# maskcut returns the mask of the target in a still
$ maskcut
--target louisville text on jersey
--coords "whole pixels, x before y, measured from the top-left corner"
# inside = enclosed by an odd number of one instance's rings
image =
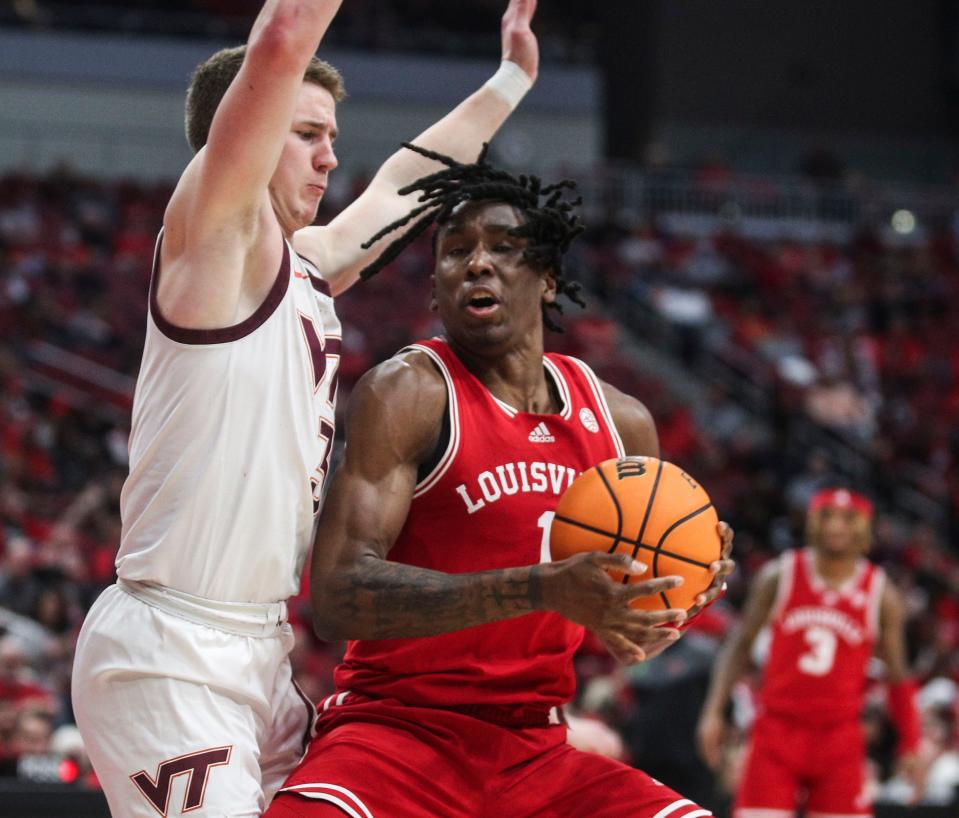
[[[842,611],[815,606],[803,606],[788,611],[783,618],[782,627],[784,632],[789,633],[801,631],[813,626],[824,627],[833,631],[851,645],[860,645],[865,637],[862,627],[852,618]]]
[[[497,466],[478,475],[472,485],[460,484],[455,489],[463,501],[469,514],[475,513],[490,503],[495,503],[503,497],[524,493],[549,493],[559,496],[568,488],[578,475],[578,471],[565,465],[536,461],[532,462],[518,461]]]

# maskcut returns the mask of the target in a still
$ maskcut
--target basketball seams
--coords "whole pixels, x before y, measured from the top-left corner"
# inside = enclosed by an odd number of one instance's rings
[[[660,538],[654,550],[654,556],[652,562],[653,574],[654,578],[659,576],[658,567],[659,558],[661,554],[667,555],[673,558],[679,557],[668,551],[664,551],[663,546],[668,537],[678,528],[685,523],[703,513],[712,507],[712,503],[710,502],[671,524]],[[660,595],[662,601],[667,608],[671,607],[667,594],[664,590]],[[708,564],[704,565],[698,562],[696,564],[708,568]]]
[[[638,534],[634,543],[632,558],[635,559],[642,544],[643,535],[647,526],[655,500],[664,466],[664,461],[659,460],[657,470],[652,489],[648,498],[643,520]],[[653,574],[655,577],[655,561],[652,566],[653,570]],[[628,576],[624,576],[624,584],[628,581]]]
[[[622,539],[623,517],[621,505],[619,499],[613,490],[606,475],[598,465],[595,469],[599,475],[608,493],[614,504],[617,516],[617,531],[613,539],[613,544],[607,553],[615,554]]]
[[[707,494],[675,465],[652,457],[619,458],[595,465],[581,476],[586,478],[582,490],[561,499],[554,518],[554,544],[561,555],[592,550],[599,553],[631,553],[632,559],[639,559],[650,568],[649,579],[667,574],[679,574],[692,582],[688,589],[658,591],[640,605],[638,600],[630,605],[650,610],[688,607],[715,560],[716,537],[710,535],[710,524],[715,522],[715,509]],[[637,579],[624,572],[616,581],[628,586]],[[612,502],[612,510],[603,499],[605,494]],[[617,468],[618,482],[613,475],[612,468]],[[686,491],[686,483],[693,489],[692,495]],[[644,475],[642,480],[625,480]],[[648,534],[650,545],[643,542]]]
[[[710,502],[700,508],[695,510],[684,517],[677,520],[668,527],[661,537],[659,542],[656,547],[658,550],[662,549],[662,546],[665,541],[677,528],[690,520],[712,508],[713,504]],[[668,550],[666,553],[672,555]]]
[[[612,539],[615,535],[611,532],[561,515],[555,515],[554,523],[561,523]],[[667,550],[663,550],[663,555],[676,560],[702,568],[708,568],[710,564]],[[633,546],[637,552],[641,550],[654,551],[655,547],[624,537],[620,537],[620,542]],[[608,553],[616,553],[612,551]]]
[[[617,536],[611,532],[590,525],[586,523],[557,514],[554,517],[554,522],[559,522],[597,534],[602,535],[608,538],[614,538]],[[626,539],[625,542],[633,544],[631,540]]]

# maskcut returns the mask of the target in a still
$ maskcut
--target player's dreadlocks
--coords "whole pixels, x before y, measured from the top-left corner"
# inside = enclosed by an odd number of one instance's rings
[[[525,223],[510,230],[511,235],[528,239],[528,245],[524,252],[525,261],[539,270],[550,270],[555,278],[557,292],[585,308],[585,303],[579,294],[581,285],[564,277],[563,258],[572,241],[584,228],[574,211],[582,199],[564,200],[564,190],[575,188],[575,183],[566,179],[545,187],[537,176],[514,176],[489,164],[486,160],[489,145],[485,144],[475,164],[463,164],[450,157],[404,142],[403,147],[446,165],[446,169],[424,177],[400,189],[398,194],[405,195],[418,191],[420,204],[405,216],[385,227],[363,244],[365,250],[381,238],[417,219],[409,229],[387,247],[381,255],[361,272],[362,279],[370,278],[391,262],[432,224],[444,224],[459,204],[469,201],[500,201],[517,207],[524,214]],[[548,328],[562,333],[562,328],[549,318],[545,308],[554,308],[562,314],[562,305],[555,302],[543,305],[543,321]]]

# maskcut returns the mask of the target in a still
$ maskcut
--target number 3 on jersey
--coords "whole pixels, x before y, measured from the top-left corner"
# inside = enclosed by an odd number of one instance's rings
[[[310,478],[312,493],[314,514],[318,513],[322,500],[324,483],[328,473],[334,437],[333,421],[338,380],[338,372],[341,354],[341,339],[333,336],[326,337],[322,340],[311,318],[300,312],[301,325],[305,342],[309,351],[313,378],[313,389],[319,412],[318,427],[318,438],[320,442],[322,455],[319,462]]]
[[[835,660],[837,645],[837,636],[833,631],[824,627],[814,626],[806,629],[804,636],[806,643],[810,646],[810,650],[799,657],[798,664],[799,669],[804,673],[815,676],[826,676],[832,668]]]

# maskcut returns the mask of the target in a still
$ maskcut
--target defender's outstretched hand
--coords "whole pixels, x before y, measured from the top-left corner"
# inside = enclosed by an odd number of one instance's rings
[[[511,0],[503,16],[501,26],[502,48],[502,59],[516,63],[534,82],[537,78],[539,62],[538,40],[529,25],[535,13],[538,0]]]

